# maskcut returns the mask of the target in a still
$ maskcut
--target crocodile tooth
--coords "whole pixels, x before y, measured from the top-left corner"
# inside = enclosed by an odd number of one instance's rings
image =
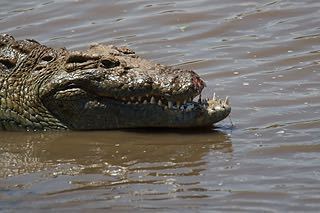
[[[155,104],[156,102],[154,97],[152,96],[150,100],[151,105],[152,104]]]
[[[128,101],[127,104],[131,104],[131,101]]]
[[[199,96],[198,103],[201,103],[202,101],[201,93]]]
[[[168,108],[171,109],[173,105],[171,101],[168,101]]]
[[[159,98],[158,105],[161,106],[162,106],[162,102]]]
[[[225,100],[225,104],[224,102],[225,105],[229,105],[229,97],[227,96]]]
[[[179,108],[181,104],[180,101],[177,101],[176,104],[177,108]]]
[[[215,106],[215,108],[214,109],[218,111],[222,109],[221,106]]]
[[[149,101],[145,100],[144,99],[143,104],[148,104],[148,102]]]
[[[133,101],[135,98],[132,96],[129,98]]]
[[[187,100],[185,100],[184,99],[183,104],[186,104],[187,102]]]
[[[217,94],[213,93],[213,97],[212,100],[216,100],[216,95]]]
[[[190,97],[189,100],[189,102],[192,102],[193,100],[194,99]]]
[[[138,101],[141,102],[142,98],[141,96],[138,96]]]

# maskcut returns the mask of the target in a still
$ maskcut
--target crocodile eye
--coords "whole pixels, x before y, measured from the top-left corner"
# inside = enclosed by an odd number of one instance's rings
[[[41,68],[41,69],[43,68],[49,63],[55,60],[55,55],[53,53],[49,53],[41,57],[40,62],[39,60],[38,66],[42,67]],[[38,67],[37,66],[36,70],[40,70],[40,68]]]
[[[42,56],[42,60],[48,62],[52,61],[54,58],[52,55],[47,55],[43,57]]]
[[[120,61],[115,59],[116,58],[105,58],[107,59],[102,59],[100,62],[102,67],[107,68],[112,68],[120,65]]]

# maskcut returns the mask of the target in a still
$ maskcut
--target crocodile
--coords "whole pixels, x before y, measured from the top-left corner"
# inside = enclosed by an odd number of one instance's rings
[[[87,50],[79,51],[72,51],[65,48],[54,48],[46,46],[32,39],[16,40],[13,36],[4,33],[0,37],[0,130],[27,130],[27,131],[68,129],[73,130],[96,130],[142,128],[189,128],[210,126],[226,118],[231,111],[229,99],[211,98],[201,98],[201,93],[206,83],[193,71],[159,64],[136,55],[134,51],[126,47],[117,47],[112,45],[96,44],[90,46]]]

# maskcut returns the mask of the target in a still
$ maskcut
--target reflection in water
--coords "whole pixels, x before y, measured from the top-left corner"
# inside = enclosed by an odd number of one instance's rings
[[[143,131],[145,132],[129,131],[91,132],[87,133],[83,132],[26,133],[2,133],[0,159],[0,176],[5,178],[4,187],[13,191],[18,186],[17,196],[30,193],[51,195],[81,191],[101,189],[107,187],[111,197],[115,195],[111,192],[115,187],[129,197],[131,192],[155,197],[153,199],[168,199],[173,192],[175,196],[195,196],[206,196],[198,193],[184,194],[185,186],[201,192],[205,192],[198,180],[196,182],[194,177],[202,175],[202,171],[207,169],[205,157],[209,153],[232,153],[232,146],[227,135],[218,131],[211,130],[199,132],[173,131],[169,132],[161,130],[157,131]],[[7,195],[9,200],[12,195]]]

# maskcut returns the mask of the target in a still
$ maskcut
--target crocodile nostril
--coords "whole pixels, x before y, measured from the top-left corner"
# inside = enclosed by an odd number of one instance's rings
[[[198,76],[193,76],[192,78],[192,82],[194,86],[197,91],[202,91],[202,89],[206,86],[204,81]]]

